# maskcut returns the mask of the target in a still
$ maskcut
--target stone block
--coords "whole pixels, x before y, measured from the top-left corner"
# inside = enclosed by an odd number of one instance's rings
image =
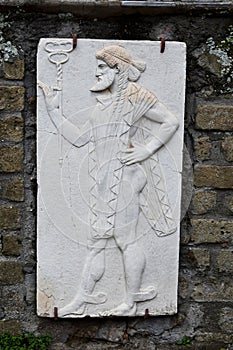
[[[20,333],[21,325],[20,321],[18,320],[13,319],[11,320],[0,320],[0,333],[9,332],[13,334],[17,334]]]
[[[211,144],[209,138],[210,137],[205,136],[203,137],[201,137],[195,140],[194,141],[194,146],[195,154],[197,158],[197,159],[201,161],[210,159]]]
[[[208,130],[214,130],[229,131],[233,130],[233,106],[223,105],[203,105],[198,107],[198,109],[196,117],[196,127],[197,129]]]
[[[13,261],[1,261],[0,264],[0,283],[2,284],[15,285],[19,283],[23,282],[24,278],[23,269],[21,264],[17,262]]]
[[[23,87],[19,86],[0,86],[0,110],[11,111],[22,111],[24,107],[24,96],[25,90]]]
[[[227,209],[231,211],[232,214],[233,212],[233,195],[228,195],[226,196],[225,197],[225,204],[227,208]]]
[[[222,143],[222,148],[223,154],[225,159],[230,162],[233,161],[233,136],[229,136],[227,137],[226,137]]]
[[[204,214],[206,213],[214,207],[215,207],[216,203],[216,192],[210,191],[199,191],[195,193],[193,198],[192,201],[192,210],[193,214]]]
[[[25,286],[22,286],[20,289],[17,285],[17,289],[15,285],[8,286],[10,285],[6,285],[2,286],[2,295],[3,295],[2,299],[2,303],[4,310],[7,315],[11,314],[11,316],[18,312],[23,311],[25,308],[26,303],[25,302]]]
[[[192,295],[191,294],[192,299],[198,302],[227,302],[232,301],[233,295],[233,285],[232,280],[225,281],[220,279],[212,281],[206,278],[199,284],[195,284]]]
[[[218,324],[222,331],[226,332],[224,333],[229,333],[233,334],[233,308],[227,307],[226,307],[221,310],[221,311],[219,319]]]
[[[4,78],[11,80],[22,80],[24,76],[24,61],[25,60],[17,58],[14,62],[3,62],[3,70]]]
[[[217,258],[217,264],[219,272],[225,272],[229,274],[232,274],[233,272],[233,250],[222,250],[219,254]]]
[[[192,241],[198,244],[201,243],[219,243],[232,242],[233,240],[232,234],[233,230],[233,222],[229,221],[221,221],[210,219],[192,219],[191,222],[192,226],[191,233],[191,241]]]
[[[23,148],[18,146],[1,146],[0,149],[0,172],[13,172],[22,171],[23,167]]]
[[[0,138],[2,141],[6,141],[21,142],[23,139],[23,119],[22,117],[18,117],[12,116],[14,117],[8,117],[0,120]]]
[[[199,334],[195,336],[195,341],[198,343],[206,342],[207,343],[215,343],[219,342],[229,344],[233,342],[233,334],[229,335],[231,334],[217,333],[208,332],[202,333],[200,332]],[[206,349],[205,347],[202,349]]]
[[[15,230],[20,229],[21,225],[21,220],[19,208],[12,206],[3,206],[1,207],[0,208],[0,230]]]
[[[204,186],[217,188],[222,189],[233,189],[233,166],[215,166],[207,165],[205,166],[197,166],[194,170],[194,182],[195,186],[199,187],[203,187]]]
[[[189,250],[188,255],[189,259],[192,261],[195,266],[201,268],[205,268],[210,266],[210,253],[208,249],[205,249],[193,248]]]
[[[14,256],[19,256],[20,254],[20,249],[21,247],[19,239],[17,236],[9,235],[5,235],[7,236],[3,236],[2,241],[3,248],[2,249],[3,254],[7,256],[9,255]]]
[[[4,186],[2,196],[4,199],[8,199],[12,201],[18,201],[20,202],[24,200],[24,183],[22,178],[15,178]]]

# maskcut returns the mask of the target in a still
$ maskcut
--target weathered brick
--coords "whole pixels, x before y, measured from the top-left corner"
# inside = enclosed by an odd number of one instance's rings
[[[0,320],[0,333],[9,332],[16,335],[17,334],[20,332],[21,326],[20,322],[21,321],[12,319],[13,320]]]
[[[13,172],[22,171],[23,167],[23,148],[19,146],[1,146],[0,149],[0,172]]]
[[[197,166],[194,171],[194,182],[195,186],[200,187],[204,186],[217,188],[224,189],[232,189],[233,187],[233,166],[215,166],[207,165],[205,166]]]
[[[191,240],[195,242],[196,243],[224,243],[229,241],[232,242],[233,240],[233,222],[229,221],[220,221],[209,219],[192,219],[191,222],[192,226],[191,233]]]
[[[202,160],[201,161],[210,159],[211,143],[209,137],[205,136],[206,137],[200,137],[194,141],[194,146],[195,154],[198,160]]]
[[[22,80],[24,76],[24,60],[22,59],[17,59],[13,62],[3,62],[3,70],[4,78],[11,80]]]
[[[228,344],[232,343],[233,341],[233,334],[229,335],[230,334],[216,333],[204,332],[206,333],[200,333],[194,337],[197,343],[205,342],[209,343],[214,342],[212,343],[222,342]],[[207,349],[204,346],[203,350]]]
[[[17,286],[17,289],[14,285],[8,286],[10,285],[5,285],[1,287],[2,289],[2,304],[4,308],[4,310],[8,316],[10,312],[13,313],[21,311],[23,311],[25,307],[25,287],[23,286]]]
[[[199,191],[195,193],[195,194],[192,201],[192,205],[193,209],[192,210],[193,214],[202,214],[206,213],[216,205],[216,193],[212,191]]]
[[[226,196],[225,197],[225,202],[227,209],[231,211],[233,214],[233,195],[228,195]]]
[[[230,137],[226,137],[222,143],[222,147],[223,153],[225,159],[230,162],[233,161],[233,136],[228,136]]]
[[[13,206],[4,206],[0,207],[0,230],[15,230],[20,228],[21,226],[21,221],[20,212],[18,208]]]
[[[0,120],[0,139],[3,141],[8,141],[21,142],[23,139],[23,118],[21,117],[17,117],[13,116],[15,117],[8,117]]]
[[[233,308],[227,307],[226,307],[221,310],[220,317],[218,323],[219,327],[225,332],[231,333],[232,335],[233,331]]]
[[[190,249],[188,255],[191,260],[195,265],[196,266],[201,268],[205,268],[209,266],[210,266],[210,254],[209,250],[205,249],[193,248],[195,249]]]
[[[22,111],[24,107],[24,96],[25,90],[23,87],[19,86],[0,86],[0,110],[11,111]]]
[[[233,295],[233,285],[232,280],[228,281],[221,281],[220,279],[216,281],[213,281],[205,279],[199,284],[195,285],[192,295],[191,294],[192,299],[198,302],[212,302],[216,301],[219,302],[228,301],[232,301]]]
[[[198,107],[198,109],[196,117],[196,126],[198,129],[207,130],[217,130],[228,131],[233,130],[233,106],[221,105],[203,105]]]
[[[217,258],[217,262],[218,270],[221,272],[225,272],[229,274],[233,273],[233,251],[231,250],[222,250],[219,254]]]
[[[0,261],[0,283],[4,284],[13,285],[23,282],[24,278],[23,269],[21,264],[17,262],[13,261]]]
[[[8,199],[12,201],[23,201],[24,199],[24,183],[22,178],[15,178],[10,182],[6,184],[3,188],[3,192],[2,196],[4,199]]]
[[[7,256],[11,255],[12,256],[18,256],[20,255],[20,251],[21,245],[18,237],[16,236],[10,235],[6,235],[8,236],[3,236],[2,241],[3,248],[2,249],[3,254]]]

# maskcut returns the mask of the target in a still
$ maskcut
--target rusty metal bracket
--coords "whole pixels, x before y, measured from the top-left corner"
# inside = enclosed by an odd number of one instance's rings
[[[149,309],[147,309],[149,308],[145,309],[144,319],[145,319],[149,318],[150,314],[149,313]]]
[[[73,34],[73,51],[77,46],[77,35],[75,34]]]
[[[54,320],[57,321],[58,319],[58,308],[56,307],[54,307]]]
[[[163,31],[162,33],[161,40],[160,49],[160,53],[164,53],[165,49],[165,36]]]

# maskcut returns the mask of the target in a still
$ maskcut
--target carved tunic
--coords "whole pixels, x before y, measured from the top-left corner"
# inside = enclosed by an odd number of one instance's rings
[[[119,159],[122,151],[126,150],[130,145],[130,136],[134,133],[134,139],[137,139],[140,143],[145,144],[148,138],[148,130],[146,118],[142,118],[145,113],[156,104],[157,99],[156,96],[146,89],[134,83],[129,83],[124,93],[121,114],[114,105],[114,98],[109,98],[99,97],[91,118],[91,132],[89,146],[89,173],[91,186],[90,187],[90,201],[91,215],[90,219],[91,227],[91,236],[96,239],[103,238],[111,238],[114,234],[114,224],[121,180],[124,172],[124,166]],[[157,155],[155,155],[143,162],[142,166],[147,177],[147,185],[143,190],[141,194],[140,206],[148,221],[158,236],[174,233],[175,229],[175,224],[172,218],[171,209],[167,199]],[[135,133],[131,132],[135,126]]]

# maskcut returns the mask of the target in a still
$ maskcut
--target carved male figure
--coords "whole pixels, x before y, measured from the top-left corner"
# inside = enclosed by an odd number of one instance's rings
[[[178,127],[177,119],[157,98],[153,93],[136,83],[142,73],[146,68],[145,63],[134,60],[126,49],[117,45],[112,45],[104,48],[96,53],[97,63],[96,75],[97,81],[90,90],[97,95],[97,103],[89,119],[80,130],[66,119],[62,126],[62,136],[77,148],[88,144],[90,195],[89,201],[90,209],[90,233],[88,243],[88,253],[78,291],[72,302],[59,310],[59,316],[64,317],[83,314],[87,304],[94,303],[98,304],[106,302],[108,296],[102,292],[95,292],[96,283],[101,279],[105,270],[105,248],[109,239],[114,238],[116,244],[122,254],[125,276],[125,296],[123,302],[111,310],[107,310],[106,314],[126,316],[132,316],[136,314],[137,302],[151,299],[156,297],[156,288],[152,285],[142,290],[141,286],[142,276],[146,266],[145,256],[138,242],[139,237],[142,233],[138,229],[139,214],[142,213],[158,236],[175,233],[176,227],[165,189],[156,152],[172,137]],[[48,112],[53,122],[59,130],[59,118],[58,93],[41,83],[45,97]],[[155,125],[160,128],[158,134],[154,134]]]

